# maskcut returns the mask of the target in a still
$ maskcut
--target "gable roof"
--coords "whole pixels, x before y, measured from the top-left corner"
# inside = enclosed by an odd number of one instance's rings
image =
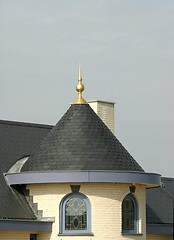
[[[7,185],[5,178],[3,173],[7,172],[9,169],[17,160],[34,152],[39,145],[44,136],[49,132],[52,126],[43,125],[39,124],[34,124],[18,122],[14,122],[10,121],[0,120],[0,171],[1,169],[0,176],[0,219],[36,219],[36,217],[23,194],[14,188]]]
[[[102,170],[107,171],[129,171],[144,172],[140,166],[117,139],[88,104],[74,104],[76,105],[71,105],[67,112],[43,140],[38,151],[27,160],[22,168],[22,172],[29,171],[41,172],[46,171],[56,171],[79,170],[98,171]]]

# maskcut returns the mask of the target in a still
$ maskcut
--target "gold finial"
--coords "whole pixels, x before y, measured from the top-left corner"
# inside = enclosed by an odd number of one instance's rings
[[[82,71],[80,63],[79,66],[79,71],[78,80],[81,81],[82,81]]]
[[[78,84],[76,86],[76,90],[78,93],[78,98],[72,103],[75,104],[87,104],[87,102],[83,99],[82,94],[82,93],[84,90],[84,86],[82,82],[82,73],[81,66],[79,63],[78,81]]]

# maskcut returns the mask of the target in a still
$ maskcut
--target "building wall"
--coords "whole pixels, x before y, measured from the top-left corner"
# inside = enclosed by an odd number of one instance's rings
[[[58,236],[59,232],[59,205],[63,197],[71,192],[70,184],[42,184],[28,185],[27,187],[30,191],[30,195],[33,196],[33,202],[38,203],[38,209],[43,211],[43,217],[55,217],[55,223],[53,223],[53,229],[52,233],[50,237],[51,240],[70,240],[68,239],[75,240],[81,239],[86,240],[90,240],[94,239],[99,240],[105,239],[109,240],[114,239],[146,239],[146,228],[145,209],[146,205],[145,200],[145,187],[139,184],[136,189],[135,196],[137,198],[139,206],[139,229],[140,235],[129,235],[131,236],[121,234],[121,209],[122,201],[129,192],[129,184],[102,183],[84,183],[78,185],[81,185],[80,192],[87,196],[91,204],[91,211],[92,217],[91,221],[92,227],[92,232],[95,236]],[[44,235],[38,234],[38,240],[47,240]]]
[[[173,238],[173,236],[171,235],[165,235],[153,234],[155,235],[151,234],[148,234],[147,236],[147,240],[172,240]]]
[[[34,232],[18,231],[0,231],[0,240],[30,240],[30,234],[37,234],[37,240],[48,240],[50,239],[50,235],[52,234],[49,233],[44,233],[46,232],[40,233],[35,232],[33,233]]]
[[[29,240],[30,238],[30,234],[28,232],[20,231],[0,231],[0,240]]]

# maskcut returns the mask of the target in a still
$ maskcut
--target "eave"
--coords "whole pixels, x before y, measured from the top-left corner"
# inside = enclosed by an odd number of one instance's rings
[[[8,173],[5,175],[7,179],[8,184],[11,185],[26,184],[49,183],[55,183],[78,182],[98,182],[103,183],[101,182],[126,183],[142,184],[144,185],[148,188],[157,187],[160,185],[161,180],[161,176],[158,174],[153,173],[137,172],[132,172],[100,171],[62,171],[58,172],[32,172],[12,173]]]
[[[25,231],[42,232],[52,232],[52,221],[39,221],[25,220],[21,220],[15,219],[17,220],[4,219],[2,220],[1,218],[0,223],[0,230],[17,231]]]
[[[173,234],[173,224],[171,223],[167,224],[147,224],[146,227],[147,234],[162,234],[169,235]]]

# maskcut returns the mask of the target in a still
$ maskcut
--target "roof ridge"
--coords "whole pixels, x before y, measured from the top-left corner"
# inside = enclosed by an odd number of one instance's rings
[[[0,119],[0,124],[8,125],[21,126],[31,127],[44,128],[48,128],[52,129],[54,125],[43,124],[35,123],[23,122],[17,121],[1,120]]]
[[[161,177],[162,180],[174,181],[174,178],[172,177]]]
[[[169,198],[173,199],[173,196],[171,192],[170,194],[170,192],[167,188],[163,187],[161,187],[162,191],[165,192],[168,197]]]

